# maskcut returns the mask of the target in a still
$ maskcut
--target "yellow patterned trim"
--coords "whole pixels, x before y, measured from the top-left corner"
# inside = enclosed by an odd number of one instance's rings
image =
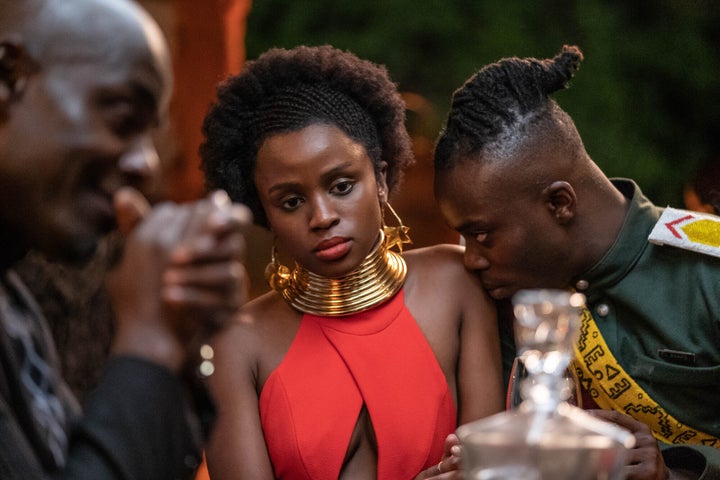
[[[627,414],[650,427],[655,437],[662,442],[673,444],[693,444],[711,446],[720,449],[720,439],[685,425],[674,418],[653,400],[623,369],[614,357],[604,340],[589,310],[584,308],[581,315],[581,323],[580,336],[575,348],[576,358],[574,362],[581,384],[591,395],[594,401],[603,409],[610,409]]]

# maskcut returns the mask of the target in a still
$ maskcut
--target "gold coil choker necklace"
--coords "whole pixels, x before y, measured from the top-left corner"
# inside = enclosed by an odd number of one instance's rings
[[[280,294],[291,306],[303,312],[323,316],[342,316],[366,310],[387,300],[400,290],[404,282],[407,271],[406,263],[400,254],[390,250],[386,236],[381,229],[379,241],[376,246],[366,257],[360,265],[347,275],[336,278],[324,277],[313,273],[296,263],[292,271],[277,262],[274,255],[266,273],[266,277],[271,287]]]

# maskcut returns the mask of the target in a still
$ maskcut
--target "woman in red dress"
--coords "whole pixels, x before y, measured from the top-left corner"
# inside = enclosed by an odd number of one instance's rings
[[[384,68],[331,47],[301,47],[290,50],[272,49],[248,64],[243,72],[223,83],[204,124],[203,167],[210,187],[225,189],[234,200],[249,205],[258,224],[269,228],[275,238],[267,277],[273,290],[245,305],[233,325],[217,339],[211,388],[218,407],[218,417],[207,455],[211,479],[369,479],[460,478],[460,447],[453,433],[458,425],[503,409],[503,394],[496,310],[475,277],[463,268],[461,246],[441,245],[401,252],[408,235],[387,202],[412,156],[401,97]]]

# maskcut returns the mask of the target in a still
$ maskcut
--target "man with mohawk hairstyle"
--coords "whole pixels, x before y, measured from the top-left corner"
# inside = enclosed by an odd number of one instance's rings
[[[138,5],[129,0],[0,0],[0,476],[3,480],[59,478],[78,479],[191,479],[199,462],[200,414],[206,410],[196,376],[198,351],[213,330],[221,326],[242,300],[242,226],[250,220],[246,209],[232,205],[222,191],[188,205],[163,204],[151,209],[138,190],[153,175],[158,158],[150,133],[165,118],[172,84],[169,54],[158,25]],[[90,259],[101,237],[117,226],[125,237],[125,248],[109,285],[117,320],[110,359],[97,388],[90,394],[82,413],[62,378],[49,328],[35,301],[12,268],[29,250],[36,250],[53,259],[78,262]]]
[[[482,68],[455,92],[446,126],[438,139],[435,152],[435,195],[445,219],[465,239],[464,265],[477,273],[485,289],[496,299],[507,299],[523,288],[575,289],[585,294],[587,299],[575,364],[586,392],[584,407],[602,407],[594,413],[633,431],[638,442],[626,467],[627,479],[720,478],[720,312],[720,218],[654,206],[631,179],[609,179],[589,157],[572,119],[549,95],[566,87],[584,57],[576,46],[565,46],[557,56],[548,60],[508,58]],[[515,353],[514,347],[504,348],[507,363]]]

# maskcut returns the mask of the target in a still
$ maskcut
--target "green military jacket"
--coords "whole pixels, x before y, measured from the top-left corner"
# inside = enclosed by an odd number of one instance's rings
[[[587,296],[587,304],[605,341],[620,365],[650,396],[671,415],[685,424],[715,437],[720,437],[720,258],[675,247],[654,245],[647,240],[663,209],[652,204],[631,180],[614,179],[613,183],[631,202],[623,227],[611,248],[597,264],[575,281],[575,288]],[[691,467],[702,474],[701,479],[720,478],[720,445],[708,446],[669,446],[664,449],[665,462],[671,467]]]

